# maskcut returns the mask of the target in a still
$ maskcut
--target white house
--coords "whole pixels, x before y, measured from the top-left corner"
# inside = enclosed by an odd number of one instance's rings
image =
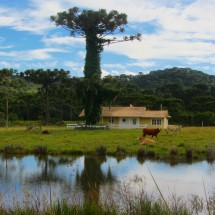
[[[168,124],[168,118],[170,117],[167,110],[148,110],[147,111],[145,107],[135,107],[132,106],[128,107],[102,107],[102,111],[100,123],[105,124],[112,128],[142,128],[146,127],[153,128],[167,128]],[[84,116],[84,111],[80,114],[80,116]]]

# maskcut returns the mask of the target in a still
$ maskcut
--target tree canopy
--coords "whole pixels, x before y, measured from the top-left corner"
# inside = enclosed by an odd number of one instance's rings
[[[108,36],[115,34],[124,32],[125,25],[127,24],[127,15],[123,13],[113,10],[107,13],[105,9],[101,9],[97,11],[91,10],[81,10],[77,7],[73,7],[67,11],[60,12],[56,15],[50,17],[51,21],[55,22],[56,26],[61,26],[66,29],[70,31],[72,37],[84,37],[86,41],[86,54],[84,70],[84,75],[86,80],[85,85],[85,89],[83,98],[83,104],[85,112],[86,122],[88,124],[95,124],[99,121],[101,112],[101,105],[103,101],[102,96],[102,92],[103,90],[99,80],[101,77],[100,55],[103,50],[103,46],[113,43],[125,41],[136,40],[134,39],[141,40],[141,34],[139,34],[128,36],[124,36],[123,39],[118,39],[115,37],[111,38]],[[95,79],[99,79],[96,82]]]
[[[205,126],[215,126],[215,76],[193,71],[188,73],[189,79],[186,77],[187,69],[178,69],[177,79],[171,78],[175,73],[175,68],[169,69],[167,74],[163,71],[152,73],[154,79],[152,80],[152,74],[131,76],[130,75],[110,76],[101,79],[94,79],[95,83],[88,84],[81,78],[70,77],[66,71],[58,70],[28,70],[20,74],[11,69],[4,69],[0,70],[0,126],[7,126],[9,120],[9,125],[13,123],[17,120],[38,120],[42,123],[46,123],[59,125],[63,121],[80,120],[79,115],[83,107],[80,99],[84,92],[91,85],[98,89],[96,85],[106,88],[99,89],[100,95],[100,99],[107,98],[103,106],[129,106],[129,104],[136,106],[145,106],[150,110],[156,110],[160,109],[162,103],[162,108],[169,111],[170,119],[170,124],[194,125],[201,126],[203,121]],[[83,99],[97,98],[94,94],[88,98],[87,93]],[[163,80],[162,84],[154,81],[158,79]]]

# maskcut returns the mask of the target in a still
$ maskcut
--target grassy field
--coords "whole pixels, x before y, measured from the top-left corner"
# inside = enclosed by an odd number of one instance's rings
[[[152,156],[156,158],[181,157],[204,158],[215,158],[215,127],[185,127],[180,134],[167,134],[163,129],[158,136],[158,140],[154,137],[157,143],[154,144],[140,145],[136,138],[142,134],[142,129],[119,129],[97,130],[76,130],[60,126],[52,126],[48,127],[44,126],[41,130],[26,130],[25,126],[4,128],[0,128],[0,151],[7,153],[37,153],[60,154],[93,154],[104,153],[114,155],[125,154],[134,155],[138,154],[141,156]],[[45,130],[49,132],[49,134],[41,134]]]

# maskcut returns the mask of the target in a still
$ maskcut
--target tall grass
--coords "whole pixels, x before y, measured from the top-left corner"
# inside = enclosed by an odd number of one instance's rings
[[[215,193],[213,193],[204,200],[197,196],[193,196],[189,198],[181,197],[173,194],[165,200],[157,184],[153,178],[161,198],[153,193],[147,193],[145,190],[143,178],[136,176],[129,182],[119,182],[114,189],[109,189],[107,186],[107,192],[101,192],[98,199],[98,191],[92,187],[90,201],[86,198],[84,202],[77,197],[75,202],[72,202],[70,198],[74,199],[74,196],[66,196],[61,199],[51,200],[52,190],[54,189],[50,189],[50,197],[39,198],[36,193],[28,192],[24,199],[15,201],[9,207],[4,204],[3,198],[0,198],[0,215],[71,215],[134,215],[183,215],[206,214],[211,215],[215,214]],[[133,183],[133,182],[135,182],[135,187]],[[0,191],[0,197],[2,194]]]

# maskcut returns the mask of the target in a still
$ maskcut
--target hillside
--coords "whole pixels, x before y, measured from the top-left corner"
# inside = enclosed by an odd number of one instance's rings
[[[205,84],[211,86],[215,86],[215,76],[213,75],[209,75],[200,71],[193,70],[188,68],[179,68],[173,67],[175,68],[169,68],[169,69],[153,71],[146,75],[142,74],[136,75],[138,76],[132,76],[134,77],[129,76],[130,81],[135,84],[139,87],[143,89],[148,88],[155,88],[168,84],[178,84],[182,86],[184,89],[189,88],[196,84]]]

